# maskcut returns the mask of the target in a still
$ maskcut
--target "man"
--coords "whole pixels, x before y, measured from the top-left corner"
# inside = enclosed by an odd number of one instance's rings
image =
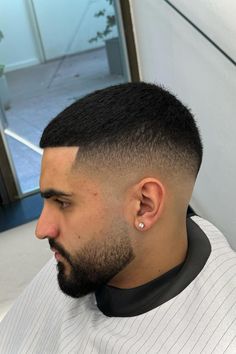
[[[40,185],[44,207],[36,228],[36,236],[40,239],[47,239],[56,258],[47,264],[31,283],[2,322],[0,330],[0,353],[224,353],[236,353],[236,308],[235,293],[236,258],[223,235],[211,224],[197,216],[186,216],[195,181],[202,161],[202,144],[197,127],[190,111],[171,94],[158,86],[145,83],[128,83],[97,91],[77,101],[61,113],[45,128],[39,145],[44,149]]]

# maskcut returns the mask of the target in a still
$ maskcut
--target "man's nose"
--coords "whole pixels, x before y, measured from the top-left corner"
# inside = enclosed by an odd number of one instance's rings
[[[55,238],[58,236],[59,232],[58,226],[57,226],[52,217],[52,215],[48,214],[44,207],[38,220],[35,232],[36,237],[39,239],[51,238]]]

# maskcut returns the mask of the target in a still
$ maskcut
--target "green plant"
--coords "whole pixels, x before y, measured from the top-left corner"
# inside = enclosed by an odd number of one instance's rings
[[[96,42],[100,39],[104,40],[107,36],[108,34],[112,32],[112,27],[116,25],[116,20],[115,15],[114,13],[110,14],[104,9],[102,10],[101,10],[96,13],[95,13],[94,17],[98,18],[99,17],[106,16],[106,26],[104,30],[102,32],[98,31],[97,30],[96,36],[90,39],[89,42],[90,43]],[[113,5],[113,0],[107,0],[109,3],[109,5]]]
[[[4,70],[4,65],[2,64],[0,64],[0,78],[3,74]],[[0,42],[3,38],[4,36],[1,30],[0,32]]]

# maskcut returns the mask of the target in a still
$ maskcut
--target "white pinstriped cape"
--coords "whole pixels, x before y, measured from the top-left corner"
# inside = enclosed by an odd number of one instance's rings
[[[64,295],[58,288],[57,279],[57,272],[54,259],[50,260],[26,289],[0,324],[0,354],[32,353],[37,354],[82,353],[164,353],[197,353],[217,353],[221,354],[225,353],[236,354],[236,255],[232,250],[223,236],[213,225],[195,215],[192,220],[197,223],[209,238],[212,248],[211,254],[199,275],[177,296],[151,311],[135,317],[107,317],[97,308],[93,294],[80,299],[73,299]]]

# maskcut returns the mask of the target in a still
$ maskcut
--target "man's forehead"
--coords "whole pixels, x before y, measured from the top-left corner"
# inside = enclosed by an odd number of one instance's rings
[[[57,168],[64,169],[71,169],[75,161],[77,153],[78,153],[78,147],[57,147],[53,148],[45,148],[43,152],[42,163],[42,169]]]
[[[40,187],[41,191],[44,191],[50,189],[69,191],[71,192],[72,175],[72,170],[76,157],[78,151],[78,147],[60,147],[56,148],[45,148],[43,152],[41,171],[40,182]],[[79,177],[77,174],[77,179]]]
[[[86,170],[82,164],[77,166],[76,158],[78,151],[78,147],[61,147],[59,148],[45,148],[43,153],[41,173],[40,180],[40,189],[43,194],[46,192],[53,190],[54,191],[60,191],[66,194],[70,194],[75,193],[75,190],[91,192],[97,191],[98,187],[96,178],[90,174],[86,172]]]

